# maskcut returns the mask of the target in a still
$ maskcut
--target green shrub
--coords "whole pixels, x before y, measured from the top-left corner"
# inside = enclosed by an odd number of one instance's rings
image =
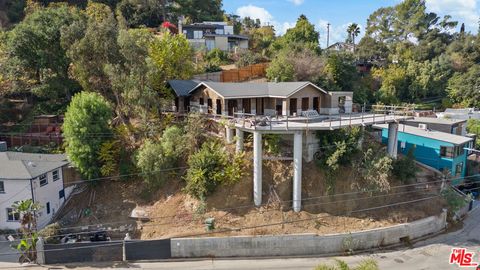
[[[203,200],[210,194],[221,184],[226,184],[233,183],[239,180],[243,174],[244,160],[242,155],[236,155],[231,159],[228,153],[223,149],[219,143],[212,141],[203,144],[200,150],[189,157],[188,164],[189,168],[185,177],[187,184],[184,191],[197,198]]]
[[[400,157],[393,162],[392,174],[398,178],[402,183],[406,184],[410,183],[412,179],[414,179],[418,170],[417,165],[416,167],[414,156],[414,152],[415,148],[411,148],[408,153],[406,157]]]
[[[228,55],[227,53],[217,48],[214,48],[206,54],[205,59],[209,63],[215,64],[216,65],[220,65],[227,64],[229,60]]]

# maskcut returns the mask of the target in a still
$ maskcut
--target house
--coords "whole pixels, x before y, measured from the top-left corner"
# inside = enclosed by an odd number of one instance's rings
[[[337,42],[327,47],[327,50],[330,51],[347,52],[354,52],[354,45],[351,43],[341,42]]]
[[[398,135],[397,151],[405,155],[412,149],[415,159],[419,162],[444,172],[448,171],[453,177],[464,177],[466,174],[467,159],[468,151],[464,148],[471,148],[473,143],[473,139],[468,137],[456,135],[454,134],[417,127],[408,125],[400,124],[398,128]],[[372,127],[381,130],[381,134],[382,142],[386,144],[388,141],[388,124],[377,124]]]
[[[437,113],[437,117],[441,118],[458,119],[464,120],[473,119],[480,119],[480,111],[476,110],[474,109],[476,108],[472,108],[456,109],[448,108],[443,112]]]
[[[175,106],[174,111],[181,112],[185,112],[190,111],[189,106],[190,108],[190,92],[201,82],[197,80],[169,80],[168,84],[172,92],[175,97],[174,106]]]
[[[414,119],[407,120],[403,123],[409,126],[419,127],[425,129],[429,129],[443,132],[462,136],[466,136],[467,134],[466,130],[467,120],[455,119],[444,118],[422,117],[414,117]]]
[[[238,49],[248,49],[248,42],[249,38],[246,36],[234,34],[233,26],[229,25],[225,22],[208,22],[196,23],[188,25],[182,25],[180,21],[179,28],[179,32],[184,34],[194,49],[199,49],[206,48],[207,52],[216,48],[228,52],[235,51]]]
[[[57,154],[39,154],[15,152],[0,152],[0,229],[16,229],[20,228],[19,215],[13,211],[12,206],[16,201],[31,199],[42,207],[38,214],[37,225],[39,229],[49,224],[55,214],[60,208],[72,192],[74,186],[66,187],[64,180],[64,173],[69,163],[65,155]]]
[[[328,92],[321,88],[310,82],[277,82],[240,83],[201,82],[189,91],[189,97],[188,102],[192,108],[197,107],[200,112],[233,116],[234,112],[239,112],[247,114],[276,116],[301,116],[303,112],[312,111],[322,114],[352,113],[352,104],[353,92]]]

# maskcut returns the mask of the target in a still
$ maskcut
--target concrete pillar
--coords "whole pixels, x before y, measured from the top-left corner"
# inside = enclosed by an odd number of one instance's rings
[[[254,198],[254,202],[256,206],[260,206],[262,202],[262,161],[263,157],[262,144],[262,134],[257,131],[253,131],[253,144],[254,158],[253,187],[254,192],[253,196]]]
[[[227,126],[226,129],[226,140],[227,144],[229,144],[233,143],[233,137],[234,137],[233,133],[233,129]]]
[[[388,144],[387,148],[389,156],[393,158],[397,158],[397,154],[398,136],[398,123],[393,122],[388,124]]]
[[[293,210],[298,213],[301,209],[301,202],[302,180],[302,141],[303,137],[302,132],[298,132],[294,134],[294,168],[293,191]]]
[[[236,151],[237,153],[242,152],[243,152],[244,148],[244,131],[240,130],[241,129],[236,129]]]
[[[44,245],[45,243],[43,238],[42,237],[38,237],[38,239],[36,243],[37,263],[41,265],[45,264],[46,263],[45,256]]]

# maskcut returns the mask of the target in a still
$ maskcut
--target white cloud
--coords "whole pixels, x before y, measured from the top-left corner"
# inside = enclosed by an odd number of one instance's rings
[[[260,19],[263,25],[268,23],[273,24],[273,17],[266,9],[256,6],[250,4],[250,5],[240,7],[236,10],[236,14],[243,18],[244,17],[249,17],[253,19]]]
[[[288,1],[293,3],[293,4],[297,6],[303,4],[304,0],[288,0]]]
[[[453,19],[458,20],[461,22],[465,22],[466,25],[472,27],[476,27],[480,15],[477,8],[477,4],[479,0],[426,0],[426,5],[429,10],[438,14],[447,15],[452,15]]]
[[[243,18],[245,17],[249,17],[253,19],[259,19],[263,25],[273,25],[277,35],[281,35],[285,33],[287,29],[295,26],[295,23],[289,22],[279,22],[274,19],[270,12],[263,8],[249,4],[250,5],[240,7],[236,10],[236,14]]]

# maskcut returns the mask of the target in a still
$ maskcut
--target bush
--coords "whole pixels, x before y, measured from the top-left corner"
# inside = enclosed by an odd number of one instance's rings
[[[165,130],[159,142],[156,142],[152,140],[146,140],[144,144],[139,149],[136,156],[136,165],[142,174],[146,182],[154,186],[163,183],[166,178],[165,177],[170,174],[160,171],[163,170],[172,168],[178,165],[186,150],[183,132],[181,129],[175,126],[171,126]]]
[[[418,169],[415,163],[414,154],[414,148],[411,148],[408,153],[406,157],[401,157],[397,159],[393,162],[392,174],[398,178],[402,183],[406,184],[410,183],[413,178],[415,178]]]
[[[216,189],[217,185],[224,184],[233,183],[239,180],[243,174],[244,160],[242,155],[235,155],[231,161],[227,152],[223,149],[219,143],[211,141],[204,143],[199,151],[191,156],[188,161],[189,168],[185,178],[187,185],[184,191],[197,198],[203,200]]]
[[[227,64],[229,60],[228,55],[227,53],[217,48],[214,48],[206,54],[205,59],[208,63],[214,64],[219,66],[220,65]]]
[[[238,68],[245,67],[256,64],[261,62],[263,58],[260,54],[249,51],[245,51],[240,54],[237,61],[235,63]]]

